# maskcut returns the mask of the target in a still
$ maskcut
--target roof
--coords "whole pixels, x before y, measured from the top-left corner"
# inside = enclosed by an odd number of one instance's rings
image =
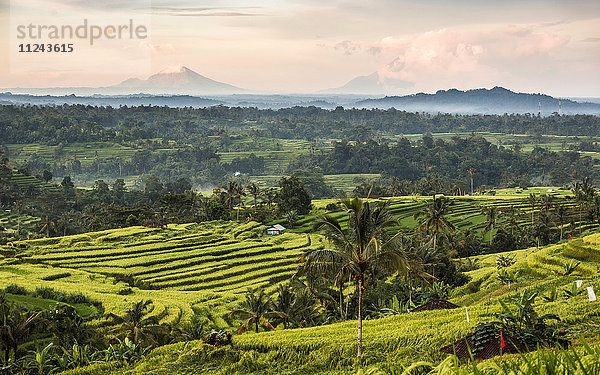
[[[486,343],[481,350],[474,355],[475,358],[482,359],[486,359],[503,354],[509,354],[524,353],[528,351],[527,346],[523,343],[504,333],[505,348],[501,348],[501,342],[500,335]],[[472,333],[458,340],[453,343],[443,347],[439,350],[442,352],[455,355],[461,358],[470,358],[471,356],[470,350],[473,348],[472,338],[473,334]]]
[[[459,307],[459,306],[445,300],[434,300],[413,309],[411,312],[428,311],[434,310],[451,309],[455,309]]]
[[[281,231],[286,229],[286,228],[279,224],[277,224],[273,226],[274,229],[279,230]]]

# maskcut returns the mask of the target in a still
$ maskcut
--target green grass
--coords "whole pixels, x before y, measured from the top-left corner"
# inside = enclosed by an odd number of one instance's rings
[[[32,310],[36,311],[52,309],[57,305],[57,301],[35,297],[30,296],[18,295],[11,294],[7,293],[6,296],[7,300],[16,304],[24,306]],[[69,305],[74,308],[80,316],[85,317],[89,317],[94,315],[98,313],[97,309],[91,305],[80,303],[82,304],[75,304]],[[58,304],[64,304],[63,302]]]
[[[248,287],[264,287],[271,294],[277,283],[286,279],[294,272],[298,255],[307,245],[306,233],[290,233],[280,236],[264,236],[265,226],[254,222],[239,224],[224,222],[210,222],[199,224],[170,225],[163,229],[135,227],[57,238],[22,241],[15,244],[20,252],[17,258],[0,258],[0,287],[16,284],[31,290],[37,287],[48,287],[71,293],[83,291],[90,298],[101,302],[106,311],[121,315],[135,302],[146,298],[154,301],[150,315],[160,317],[163,323],[176,324],[191,317],[193,305],[210,311],[213,321],[223,328],[228,327],[226,313],[238,304]],[[478,256],[479,268],[469,272],[470,282],[458,289],[452,301],[469,309],[470,322],[466,322],[464,309],[406,314],[364,321],[365,356],[362,365],[395,368],[421,360],[438,363],[446,357],[438,349],[470,332],[483,319],[480,314],[499,311],[498,299],[506,299],[529,287],[544,295],[554,288],[566,288],[578,279],[600,291],[600,233],[539,249],[525,249],[512,252],[517,261],[508,271],[518,271],[523,278],[509,287],[496,281],[495,255]],[[319,327],[244,334],[234,338],[235,349],[213,349],[195,343],[185,346],[178,344],[157,349],[144,361],[131,368],[112,369],[105,373],[272,373],[355,373],[356,322],[348,321]],[[539,313],[558,313],[562,320],[557,326],[567,328],[568,336],[575,339],[580,334],[596,346],[600,337],[600,304],[587,302],[586,294],[574,298],[535,304]],[[508,192],[493,197],[487,196],[471,200],[464,198],[457,199],[451,219],[467,227],[480,222],[479,203],[502,205],[514,203],[527,207],[522,198]],[[429,198],[405,197],[393,199],[392,211],[408,226],[412,215]],[[574,275],[562,277],[554,274],[573,258],[583,262]],[[27,298],[23,302],[42,307],[54,302]],[[313,234],[311,247],[326,246],[319,236]],[[132,294],[120,295],[120,291],[129,288]],[[326,202],[317,202],[318,207],[325,206]],[[310,219],[301,225],[308,227]]]
[[[260,286],[273,290],[277,283],[290,277],[295,270],[297,258],[308,243],[307,235],[290,233],[275,237],[264,234],[266,227],[256,222],[237,224],[226,222],[212,222],[200,224],[169,225],[166,229],[134,227],[62,237],[17,242],[4,250],[20,249],[17,258],[21,262],[0,263],[0,288],[14,283],[30,289],[41,286],[67,292],[85,291],[90,298],[102,302],[106,310],[122,315],[133,302],[143,299],[152,299],[156,305],[152,315],[160,315],[163,322],[177,323],[181,319],[187,320],[192,314],[191,307],[199,303],[214,309],[215,317],[224,317],[231,307],[236,305],[248,288]],[[118,293],[130,287],[132,293],[125,296]],[[315,238],[315,244],[321,243]]]

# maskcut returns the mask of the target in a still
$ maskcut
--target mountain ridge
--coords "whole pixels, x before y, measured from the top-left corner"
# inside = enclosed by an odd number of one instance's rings
[[[455,88],[446,90],[438,90],[435,94],[419,93],[402,96],[386,96],[382,98],[360,100],[353,104],[360,108],[396,109],[415,112],[483,114],[526,113],[548,115],[555,113],[568,114],[591,114],[600,115],[600,103],[577,102],[569,99],[555,98],[547,94],[515,92],[500,86],[496,86],[491,89],[481,88],[462,91]]]

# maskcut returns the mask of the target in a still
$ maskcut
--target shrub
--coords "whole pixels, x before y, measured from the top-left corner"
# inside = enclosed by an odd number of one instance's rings
[[[5,292],[10,294],[17,295],[27,295],[30,293],[25,288],[15,284],[10,284],[12,285],[8,285],[5,289]]]

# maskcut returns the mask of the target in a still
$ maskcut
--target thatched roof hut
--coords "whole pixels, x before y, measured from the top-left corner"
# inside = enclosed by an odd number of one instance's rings
[[[473,357],[479,359],[485,359],[504,354],[515,354],[520,352],[523,353],[528,351],[527,346],[523,343],[515,339],[509,335],[503,333],[505,346],[501,349],[501,340],[500,335],[486,343],[483,348],[476,353],[473,354]],[[440,351],[444,353],[453,354],[461,358],[470,358],[469,349],[473,352],[473,347],[472,338],[473,334],[470,334],[465,337],[458,340],[453,343],[441,348]]]

